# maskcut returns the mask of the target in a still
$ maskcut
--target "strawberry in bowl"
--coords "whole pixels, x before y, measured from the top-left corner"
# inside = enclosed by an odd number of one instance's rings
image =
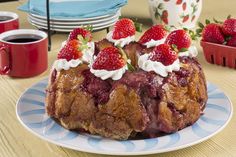
[[[206,26],[205,26],[201,23],[199,23],[199,27],[200,27],[197,31],[198,35],[202,37],[201,44],[201,45],[203,49],[205,58],[206,58],[207,62],[214,64],[225,66],[232,68],[236,68],[236,19],[232,18],[230,16],[223,22],[221,22],[214,19],[214,23],[212,23],[208,20],[206,20]]]

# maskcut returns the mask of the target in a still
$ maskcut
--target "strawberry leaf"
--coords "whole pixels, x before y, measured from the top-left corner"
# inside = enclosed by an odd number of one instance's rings
[[[118,47],[118,48],[123,59],[126,61],[127,65],[129,71],[135,71],[135,70],[134,66],[127,61],[128,59],[127,55],[123,49],[119,46]]]
[[[88,49],[89,48],[88,45],[81,45],[78,49],[79,51],[83,51],[84,49]]]
[[[171,44],[172,48],[177,49],[177,45],[173,44],[172,45]]]
[[[126,62],[128,59],[126,54],[122,48],[122,47],[118,45],[119,46],[117,46],[122,57]]]
[[[78,35],[77,38],[78,40],[82,42],[84,39],[82,35]]]
[[[213,20],[214,22],[219,24],[223,24],[223,22],[221,21],[216,20],[218,19],[213,18]]]
[[[198,34],[202,33],[203,29],[199,28],[200,29],[196,29],[196,33]]]
[[[227,19],[230,19],[231,17],[231,15],[229,15],[228,14]]]
[[[140,23],[136,22],[134,24],[137,32],[142,32],[142,26],[144,26]]]
[[[181,48],[179,52],[185,52],[189,50],[186,48]]]
[[[226,36],[225,39],[227,41],[228,41],[233,37],[231,36]]]
[[[174,51],[178,52],[178,48],[177,45],[173,44],[172,43],[171,47]]]
[[[136,70],[135,69],[133,65],[127,62],[127,64],[128,70],[132,72]]]
[[[169,25],[171,26],[167,25],[164,25],[164,29],[169,32],[174,28],[177,28],[173,25]]]
[[[204,25],[200,22],[198,22],[198,26],[203,29],[204,27]]]
[[[206,19],[205,21],[206,25],[210,24],[211,23],[209,19]]]
[[[87,26],[83,26],[82,28],[87,30],[91,32],[93,31],[93,26],[91,25],[85,25]]]

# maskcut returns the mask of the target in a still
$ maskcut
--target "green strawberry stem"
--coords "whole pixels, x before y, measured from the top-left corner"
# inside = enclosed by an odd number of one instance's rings
[[[198,22],[198,24],[199,28],[203,29],[205,26],[200,22]]]
[[[174,51],[177,52],[178,52],[178,50],[177,45],[173,44],[171,46]]]
[[[218,20],[214,18],[213,17],[213,21],[218,24],[223,24],[223,22]]]
[[[119,46],[118,47],[119,51],[120,49],[120,53],[123,59],[126,61],[128,60],[128,58],[126,54],[123,49]]]
[[[197,32],[195,32],[192,30],[186,29],[188,28],[183,28],[190,36],[192,40],[197,40],[199,36]],[[202,26],[201,25],[201,27],[202,27]],[[203,25],[203,27],[204,27],[204,26]]]
[[[89,48],[87,44],[89,42],[89,38],[87,37],[85,37],[84,39],[82,35],[78,35],[77,38],[81,43],[81,44],[78,49],[80,51],[82,51]]]
[[[185,52],[189,50],[186,48],[182,48],[178,51],[181,52]]]
[[[229,19],[233,16],[229,15],[228,14],[227,19]]]
[[[205,22],[206,24],[210,24],[211,23],[209,19],[206,19]]]
[[[82,45],[79,47],[79,51],[83,51],[84,49],[88,49],[89,48],[88,45]]]
[[[127,62],[127,64],[128,70],[132,72],[136,70],[135,69],[133,65]]]
[[[87,30],[91,32],[93,31],[93,26],[91,25],[85,25],[87,26],[82,26],[82,28]]]
[[[144,26],[140,23],[136,22],[134,24],[137,32],[142,32],[142,26]]]
[[[118,48],[120,51],[120,53],[123,59],[125,60],[129,71],[135,71],[135,69],[133,65],[129,63],[128,63],[127,59],[128,60],[127,54],[125,52],[119,45]]]

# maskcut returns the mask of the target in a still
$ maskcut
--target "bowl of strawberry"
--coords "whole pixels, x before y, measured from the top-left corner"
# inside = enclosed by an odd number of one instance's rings
[[[229,17],[223,22],[221,22],[214,19],[214,22],[212,23],[208,20],[206,20],[206,24],[205,26],[201,23],[199,23],[199,29],[197,29],[197,32],[202,38],[200,43],[203,49],[204,55],[207,61],[207,62],[218,65],[225,66],[236,69],[236,19],[234,18]]]

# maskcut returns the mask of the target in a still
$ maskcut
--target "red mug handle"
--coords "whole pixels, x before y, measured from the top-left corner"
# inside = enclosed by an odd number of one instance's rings
[[[9,48],[5,45],[1,45],[0,43],[0,75],[7,75],[10,71],[10,63],[9,52]]]

